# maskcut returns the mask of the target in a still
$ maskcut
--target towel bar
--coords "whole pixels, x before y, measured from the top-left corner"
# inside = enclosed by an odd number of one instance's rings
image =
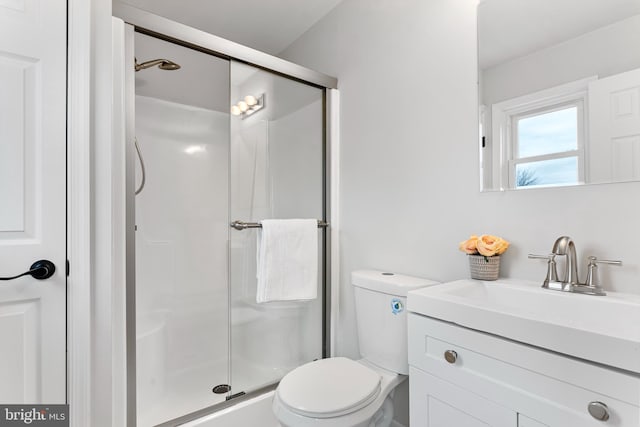
[[[243,230],[249,228],[261,228],[262,226],[259,222],[254,222],[232,221],[230,224],[231,227],[237,230]],[[326,222],[321,220],[318,220],[318,227],[321,228],[327,228],[330,224]]]

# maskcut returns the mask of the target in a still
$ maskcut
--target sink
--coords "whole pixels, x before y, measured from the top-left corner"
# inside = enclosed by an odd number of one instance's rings
[[[409,292],[407,306],[409,311],[564,354],[640,374],[640,296],[611,292],[603,297],[558,292],[541,288],[539,283],[520,280],[481,281],[475,280],[460,280]]]

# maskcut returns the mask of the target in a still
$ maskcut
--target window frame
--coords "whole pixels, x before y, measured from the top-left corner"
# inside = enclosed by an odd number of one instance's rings
[[[583,184],[588,175],[586,157],[588,117],[588,84],[598,78],[594,76],[494,104],[492,108],[492,141],[497,142],[496,148],[493,152],[493,181],[501,191],[508,189],[522,189]],[[578,107],[577,115],[578,145],[576,150],[555,153],[521,158],[517,157],[518,150],[517,129],[518,120],[568,108],[572,106]],[[563,183],[516,187],[516,166],[520,164],[568,157],[578,157],[578,182],[571,184]]]

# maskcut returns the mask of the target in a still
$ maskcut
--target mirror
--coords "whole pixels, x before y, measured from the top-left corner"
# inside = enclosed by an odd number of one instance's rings
[[[630,181],[640,181],[640,0],[481,0],[478,9],[480,158],[480,182],[483,191]]]

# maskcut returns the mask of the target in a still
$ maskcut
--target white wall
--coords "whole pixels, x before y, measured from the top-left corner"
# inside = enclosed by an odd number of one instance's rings
[[[338,77],[341,94],[341,301],[337,345],[338,354],[358,357],[350,271],[363,268],[374,268],[447,281],[468,276],[467,259],[457,249],[457,243],[472,233],[493,233],[505,237],[513,244],[503,258],[502,275],[542,281],[546,271],[544,261],[527,260],[527,252],[547,253],[558,236],[566,234],[574,238],[583,265],[587,255],[624,260],[624,267],[602,267],[601,276],[606,289],[640,293],[637,277],[640,257],[639,234],[640,200],[636,197],[640,184],[630,183],[498,193],[479,193],[477,145],[476,0],[346,0],[281,54],[284,58]],[[407,425],[407,414],[402,412],[397,419]]]

